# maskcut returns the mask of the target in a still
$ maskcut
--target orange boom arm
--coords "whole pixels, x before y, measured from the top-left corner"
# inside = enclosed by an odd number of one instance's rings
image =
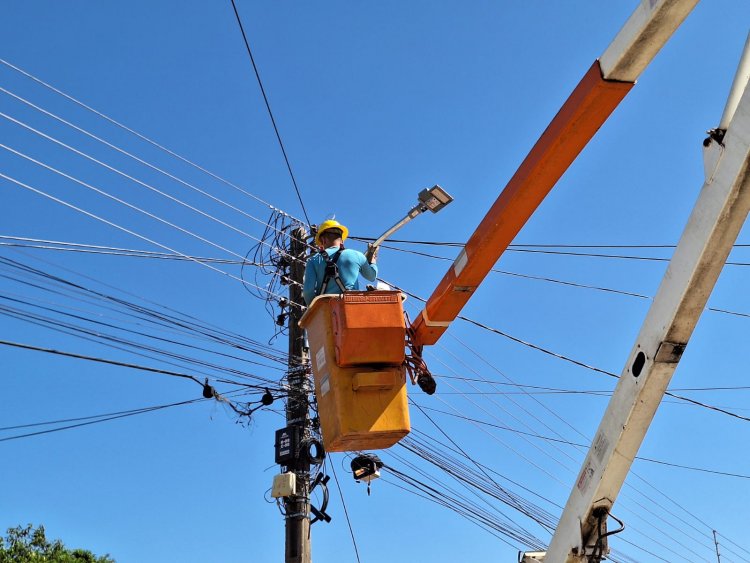
[[[429,345],[437,342],[506,249],[559,179],[633,86],[634,82],[606,80],[602,76],[600,65],[597,60],[587,72],[530,152],[468,241],[460,254],[428,300],[424,309],[412,324],[416,345]]]

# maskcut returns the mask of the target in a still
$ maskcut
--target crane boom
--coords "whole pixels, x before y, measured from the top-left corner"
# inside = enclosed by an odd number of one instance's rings
[[[567,169],[633,86],[636,79],[699,0],[643,0],[600,59],[594,62],[529,153],[470,238],[452,266],[446,273],[411,326],[416,345],[435,344],[467,302],[505,250]]]
[[[615,500],[686,346],[750,210],[750,94],[746,70],[735,90],[741,95],[726,129],[715,130],[705,143],[706,180],[657,293],[646,317],[568,500],[549,548],[543,557],[544,563],[575,563],[589,561],[594,546],[603,540],[600,530]],[[745,53],[750,55],[750,38]],[[599,544],[599,555],[604,552]]]

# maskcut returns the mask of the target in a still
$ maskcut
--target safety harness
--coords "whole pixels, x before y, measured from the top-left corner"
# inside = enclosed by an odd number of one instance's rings
[[[325,261],[325,271],[322,283],[315,293],[315,297],[321,295],[324,291],[331,279],[335,280],[335,281],[342,293],[346,292],[346,288],[341,279],[338,272],[337,262],[344,249],[342,246],[331,256],[323,249],[320,250],[320,254]]]

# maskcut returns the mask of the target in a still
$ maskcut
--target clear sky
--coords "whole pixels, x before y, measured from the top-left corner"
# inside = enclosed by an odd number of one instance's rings
[[[10,245],[12,236],[62,242],[236,260],[254,248],[271,210],[248,193],[296,217],[303,217],[239,32],[230,1],[57,2],[5,2],[0,10],[0,58],[236,185],[242,192],[138,138],[3,63],[0,69],[0,143],[39,162],[0,149],[0,172],[130,231],[119,229],[1,178],[3,220],[0,232],[0,339],[194,375],[279,386],[286,344],[261,300],[241,287],[239,265],[52,250]],[[395,2],[238,2],[238,7],[310,219],[316,223],[334,214],[357,236],[377,236],[410,209],[419,190],[439,182],[456,198],[440,215],[420,217],[398,234],[413,241],[465,242],[569,93],[637,6],[636,0],[544,2]],[[717,126],[748,30],[750,4],[745,0],[701,1],[516,239],[516,245],[613,245],[609,248],[514,248],[501,258],[463,314],[524,341],[603,370],[620,373],[663,274],[670,257],[703,182],[701,143],[707,129]],[[244,425],[221,403],[202,402],[0,443],[0,529],[26,523],[45,524],[49,535],[127,563],[282,561],[284,520],[267,495],[274,473],[273,432],[284,425],[279,401]],[[579,470],[588,444],[606,406],[613,379],[458,321],[425,357],[438,379],[438,393],[430,398],[412,387],[409,394],[431,417],[412,409],[413,438],[445,451],[455,443],[505,489],[556,519]],[[638,460],[613,513],[626,522],[626,532],[611,540],[620,561],[716,561],[711,529],[718,530],[723,561],[748,561],[748,421],[667,399],[660,408],[639,455],[656,461],[735,474],[731,477]],[[0,346],[3,393],[0,440],[73,423],[8,429],[15,426],[125,411],[201,398],[201,388],[189,379]],[[485,529],[424,497],[386,470],[370,494],[349,475],[346,455],[330,455],[328,473],[336,469],[361,561],[511,561],[530,544]],[[747,265],[728,265],[708,305],[746,316],[706,310],[672,382],[673,389],[733,387],[730,391],[681,391],[686,396],[750,417],[746,375],[750,305]],[[401,446],[380,455],[387,464],[437,490],[432,499],[455,506],[454,494],[498,523],[546,543],[550,532],[517,510],[462,484]],[[456,247],[397,244],[380,252],[381,276],[426,298],[451,263],[414,252],[454,259]],[[331,521],[312,528],[314,561],[358,561],[339,494],[332,480]],[[223,330],[230,342],[251,338],[271,359],[207,339],[100,294]],[[13,97],[7,91],[173,175],[167,177]],[[44,164],[147,211],[150,217],[37,164]],[[246,266],[245,278],[263,288],[271,279]],[[736,248],[731,261],[750,263],[748,249]],[[420,304],[410,298],[407,310],[416,315]],[[78,284],[62,286],[44,273]],[[223,394],[237,387],[215,381]],[[613,258],[549,252],[629,256]],[[258,401],[258,393],[237,400]]]

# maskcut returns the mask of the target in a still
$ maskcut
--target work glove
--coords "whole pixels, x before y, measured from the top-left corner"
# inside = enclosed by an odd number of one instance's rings
[[[372,244],[368,244],[367,250],[365,254],[368,264],[372,264],[376,262],[379,250],[379,246],[373,246]]]

